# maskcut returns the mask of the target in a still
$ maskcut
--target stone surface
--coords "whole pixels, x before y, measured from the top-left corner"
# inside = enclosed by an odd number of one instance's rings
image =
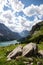
[[[31,43],[27,44],[27,45],[23,47],[23,51],[22,56],[29,56],[36,55],[38,52],[38,48],[36,44],[34,43]]]
[[[33,62],[30,64],[33,65]]]
[[[38,49],[37,44],[33,43],[30,43],[25,46],[24,47],[20,46],[17,47],[12,51],[8,54],[7,59],[9,60],[14,59],[18,59],[20,55],[21,56],[25,56],[28,57],[37,55],[38,51]],[[33,61],[32,57],[31,59],[30,57],[30,61]]]
[[[7,61],[10,61],[11,59],[12,58],[8,58]]]
[[[33,65],[33,62],[30,63],[25,61],[24,64],[29,65]]]
[[[22,54],[22,46],[20,46],[16,47],[12,52],[11,51],[7,57],[9,60],[9,58],[14,59],[18,56],[21,56]]]
[[[28,58],[30,62],[33,62],[33,59],[32,58]]]
[[[43,50],[39,50],[38,53],[42,58],[43,56]]]
[[[37,65],[42,65],[42,62],[37,62]]]

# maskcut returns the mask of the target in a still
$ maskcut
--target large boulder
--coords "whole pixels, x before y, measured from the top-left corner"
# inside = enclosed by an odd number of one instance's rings
[[[22,46],[19,46],[16,48],[11,52],[9,54],[7,57],[7,60],[15,59],[17,56],[21,56],[22,54]]]
[[[27,44],[27,45],[23,47],[23,51],[22,56],[29,56],[36,55],[38,53],[38,49],[37,44],[33,43],[31,43]]]

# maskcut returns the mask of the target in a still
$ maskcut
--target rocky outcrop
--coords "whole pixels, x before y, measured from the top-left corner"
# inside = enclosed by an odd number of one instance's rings
[[[7,60],[15,59],[17,56],[21,56],[22,54],[22,46],[19,46],[16,48],[10,53],[9,54],[7,57]]]
[[[36,44],[34,43],[29,43],[31,44],[27,44],[27,45],[23,47],[23,51],[22,56],[29,56],[36,55],[38,52],[38,48]]]
[[[37,55],[38,51],[38,48],[36,44],[34,43],[30,43],[25,46],[24,47],[20,46],[19,46],[16,48],[11,52],[9,54],[7,57],[8,59],[6,60],[9,60],[17,58],[19,56],[28,56],[29,57],[30,56]]]

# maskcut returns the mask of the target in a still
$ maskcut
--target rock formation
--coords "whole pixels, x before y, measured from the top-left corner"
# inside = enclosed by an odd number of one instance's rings
[[[17,56],[21,56],[22,54],[22,46],[19,46],[16,48],[11,52],[9,54],[7,57],[8,59],[7,60],[15,59]]]
[[[23,51],[22,56],[29,56],[36,55],[38,52],[38,48],[36,44],[34,43],[31,43],[27,44],[27,45],[23,47]]]
[[[29,56],[28,57],[30,56],[37,55],[38,51],[38,48],[36,44],[34,43],[30,43],[25,46],[24,47],[20,46],[16,47],[12,52],[11,51],[7,57],[8,59],[7,60],[15,59],[16,57],[21,56],[27,56],[25,57]]]

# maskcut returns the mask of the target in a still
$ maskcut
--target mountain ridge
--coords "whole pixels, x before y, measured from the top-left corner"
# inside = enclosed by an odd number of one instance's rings
[[[6,41],[13,40],[21,38],[22,37],[18,34],[20,33],[13,32],[7,27],[2,23],[0,23],[0,41]]]

